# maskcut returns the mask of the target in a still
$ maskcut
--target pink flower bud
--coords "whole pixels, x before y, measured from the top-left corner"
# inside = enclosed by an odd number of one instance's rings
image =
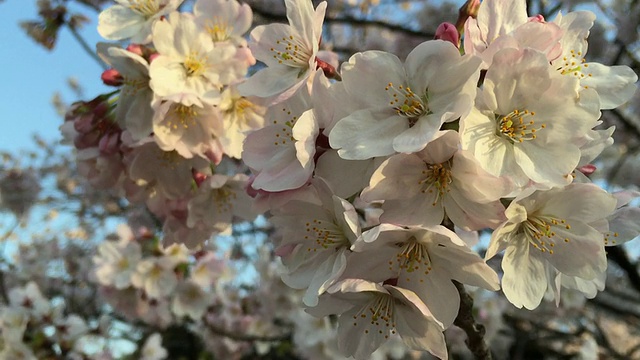
[[[532,22],[545,23],[545,20],[543,15],[539,14],[528,18],[528,22]]]
[[[129,44],[126,49],[128,51],[136,54],[142,57],[144,56],[144,53],[143,48],[141,45],[137,44]]]
[[[157,53],[154,53],[149,56],[149,63],[153,62],[153,60],[154,60],[159,56],[161,55]]]
[[[101,137],[98,145],[99,149],[103,154],[107,155],[111,155],[115,154],[119,152],[119,133],[109,133]]]
[[[192,175],[195,182],[198,187],[206,180],[208,176],[207,175],[196,171],[197,170],[192,170]]]
[[[322,70],[325,76],[330,79],[335,79],[340,81],[341,80],[341,76],[340,75],[335,68],[335,67],[328,63],[316,57],[315,62],[316,60],[317,68]]]
[[[459,8],[458,17],[455,25],[459,33],[460,32],[464,31],[464,25],[469,17],[476,18],[481,3],[480,0],[468,0]]]
[[[578,168],[577,170],[581,172],[585,175],[588,176],[594,173],[597,169],[595,165],[591,164],[588,164]]]
[[[121,86],[123,83],[124,79],[120,73],[115,69],[111,68],[106,70],[102,73],[101,78],[104,84],[110,86]]]
[[[447,41],[453,43],[457,48],[459,45],[459,35],[458,31],[454,25],[448,22],[444,22],[439,25],[436,31],[435,35],[435,39]]]

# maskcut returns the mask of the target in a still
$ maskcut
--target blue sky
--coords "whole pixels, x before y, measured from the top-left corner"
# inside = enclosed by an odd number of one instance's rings
[[[4,125],[0,134],[0,151],[14,151],[18,149],[35,148],[31,138],[32,134],[37,133],[45,139],[53,141],[61,138],[58,128],[62,121],[51,104],[53,93],[59,90],[65,102],[69,103],[78,100],[67,84],[68,77],[75,77],[84,89],[84,99],[90,99],[102,92],[110,90],[100,82],[101,68],[82,49],[66,27],[60,31],[56,48],[52,51],[48,51],[29,38],[19,26],[19,21],[37,19],[36,0],[6,0],[0,3],[0,67],[2,74],[0,85],[0,108],[2,112],[0,123]],[[102,39],[96,30],[98,16],[89,9],[79,7],[75,8],[92,17],[90,22],[81,31],[82,35],[92,47]]]

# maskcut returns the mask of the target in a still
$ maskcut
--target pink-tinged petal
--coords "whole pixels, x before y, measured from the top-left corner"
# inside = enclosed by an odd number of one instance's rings
[[[634,207],[625,207],[616,211],[612,216],[608,218],[609,226],[609,231],[605,235],[605,245],[610,246],[620,245],[635,238],[640,235],[640,215],[640,208]]]
[[[442,201],[439,201],[435,192],[431,193],[419,194],[409,199],[393,200],[385,200],[383,207],[384,211],[380,218],[380,222],[398,225],[413,226],[431,226],[441,224],[445,213]]]
[[[351,57],[348,62],[343,64],[341,72],[343,83],[348,94],[371,107],[382,107],[389,103],[393,98],[393,94],[392,89],[387,90],[389,83],[393,83],[394,89],[402,85],[406,87],[405,80],[406,76],[402,62],[395,55],[380,51],[367,51],[365,52],[356,54]],[[390,104],[387,108],[391,109]]]
[[[308,287],[303,298],[304,305],[312,307],[318,305],[318,296],[324,293],[343,273],[347,265],[345,253],[348,249],[341,249],[335,255],[328,258],[318,267],[316,267],[312,278],[308,284]]]
[[[119,5],[115,5],[106,9],[100,13],[99,18],[98,31],[103,38],[111,40],[120,40],[130,38],[139,33],[140,33],[144,25],[144,18],[132,10],[124,6]]]
[[[377,200],[398,199],[407,199],[412,198],[421,194],[421,188],[419,182],[422,176],[422,171],[426,165],[418,156],[405,154],[397,154],[384,161],[372,175],[368,187],[363,190],[361,196],[364,200],[369,202]]]
[[[469,151],[461,150],[455,153],[451,170],[452,177],[456,180],[456,185],[462,192],[466,198],[482,203],[494,201],[506,196],[513,191],[513,183],[507,178],[493,176],[484,170]]]
[[[296,153],[296,157],[303,167],[314,166],[312,164],[316,149],[316,139],[319,133],[319,128],[313,111],[308,110],[299,117],[292,129],[293,136],[296,140],[295,145]]]
[[[533,140],[517,144],[513,147],[515,160],[526,175],[535,182],[557,186],[563,186],[571,183],[572,179],[571,174],[577,166],[580,158],[580,151],[576,146],[569,143],[547,144],[538,144]]]
[[[615,197],[594,184],[588,184],[574,183],[562,189],[553,190],[549,193],[540,193],[545,202],[539,213],[551,215],[567,220],[576,220],[585,223],[590,223],[607,217],[612,214],[616,207],[616,201]]]
[[[457,188],[454,188],[444,196],[444,208],[447,215],[455,225],[467,231],[474,230],[479,230],[487,228],[495,228],[505,220],[504,213],[505,208],[499,201],[495,201],[486,203],[479,203],[466,198]]]
[[[525,0],[496,0],[482,3],[478,11],[477,22],[486,42],[489,44],[499,36],[510,33],[519,26],[526,23],[528,19]]]
[[[602,240],[602,234],[591,227],[579,221],[567,221],[566,225],[569,229],[565,228],[564,224],[557,226],[552,226],[551,231],[556,235],[550,238],[541,237],[546,244],[542,251],[535,248],[531,248],[531,252],[535,257],[546,260],[559,271],[569,276],[577,276],[586,279],[593,279],[597,274],[606,270],[607,263],[606,256]]]
[[[288,24],[277,24],[264,25],[258,26],[251,31],[251,42],[248,44],[254,57],[264,63],[269,67],[276,66],[286,66],[275,56],[274,49],[276,44],[284,38],[288,38],[295,32]]]
[[[274,67],[268,67],[260,70],[255,74],[250,77],[244,82],[238,85],[238,91],[244,96],[271,97],[282,93],[298,84],[299,86],[303,83],[302,79],[307,77],[309,73],[308,71],[301,73],[301,69],[285,66],[276,66]]]
[[[435,356],[441,359],[447,359],[447,348],[443,333],[444,328],[442,323],[435,319],[427,308],[413,292],[399,287],[387,286],[388,291],[392,294],[400,301],[402,306],[396,306],[396,327],[404,343],[411,348],[422,351],[426,350]]]
[[[432,114],[424,116],[419,119],[414,126],[408,128],[396,136],[393,140],[393,147],[396,152],[409,153],[414,153],[423,149],[429,142],[433,140],[435,136],[444,122],[444,116]]]
[[[424,150],[416,154],[427,163],[432,164],[441,164],[451,159],[458,150],[460,141],[458,132],[452,130],[438,131],[433,140],[426,146]]]
[[[496,113],[502,115],[508,114],[515,109],[523,109],[541,96],[551,85],[549,62],[544,54],[532,49],[520,49],[506,48],[497,52],[494,56],[492,66],[488,69],[485,80],[485,91],[490,91],[495,95],[497,106]]]
[[[486,260],[493,258],[497,254],[505,249],[508,245],[511,237],[510,234],[512,232],[520,225],[515,223],[506,222],[496,228],[492,234],[491,239],[486,251],[485,256]]]
[[[521,236],[511,238],[511,242],[506,249],[502,262],[502,266],[504,273],[502,280],[502,290],[509,301],[515,306],[519,308],[525,307],[530,310],[535,309],[540,303],[545,293],[547,286],[546,270],[542,261],[530,255],[531,246],[526,239]]]
[[[588,63],[583,65],[582,73],[588,76],[581,79],[580,84],[585,87],[591,88],[596,90],[599,96],[601,109],[613,109],[623,104],[631,99],[637,90],[636,84],[638,77],[632,69],[627,66],[608,66],[597,63]]]
[[[459,91],[469,82],[473,83],[473,87],[475,88],[479,74],[479,66],[481,62],[480,58],[469,55],[461,56],[458,49],[452,44],[446,41],[438,40],[431,40],[418,45],[407,57],[405,65],[408,80],[412,87],[416,87],[416,93],[424,91],[428,89],[429,93],[449,93],[453,91]],[[434,109],[430,106],[431,110],[439,113],[439,109]]]
[[[395,153],[393,146],[393,139],[408,127],[407,120],[386,109],[365,109],[353,113],[337,122],[331,132],[329,139],[331,147],[338,150],[338,154],[344,159],[351,160],[361,160],[374,157],[385,156]]]
[[[458,313],[460,300],[459,294],[450,277],[445,269],[452,264],[440,264],[440,267],[434,262],[432,270],[425,274],[423,270],[410,272],[402,271],[398,277],[398,287],[413,291],[426,306],[437,320],[441,322],[445,329],[452,325]]]
[[[316,164],[315,172],[316,176],[323,178],[330,184],[336,195],[343,198],[347,198],[358,192],[367,185],[367,181],[375,169],[375,163],[373,159],[363,160],[346,160],[341,158],[336,150],[326,150],[319,158]]]
[[[461,141],[462,149],[470,151],[486,171],[495,176],[507,176],[513,178],[517,185],[519,179],[524,175],[515,161],[513,146],[505,139],[495,135],[496,127],[495,122],[490,119],[488,115],[474,108],[469,115],[461,123]]]
[[[450,278],[458,281],[464,284],[484,288],[488,290],[496,291],[500,288],[499,279],[497,273],[492,269],[472,250],[465,246],[457,246],[453,244],[446,244],[445,242],[444,246],[437,246],[430,247],[430,252],[435,267],[440,267],[446,270],[449,274]]]

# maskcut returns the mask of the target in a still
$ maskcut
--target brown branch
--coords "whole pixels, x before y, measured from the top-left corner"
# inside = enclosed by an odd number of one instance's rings
[[[612,247],[607,247],[607,256],[610,260],[614,262],[625,272],[630,283],[633,288],[640,292],[640,274],[638,273],[637,264],[632,263],[627,253],[624,248],[617,246]]]
[[[249,334],[244,334],[232,332],[221,327],[219,327],[208,322],[206,322],[207,328],[214,333],[218,335],[226,337],[236,341],[257,342],[255,341],[264,342],[280,342],[287,341],[291,339],[291,332],[275,336],[265,336]]]
[[[413,36],[431,39],[436,35],[434,33],[411,29],[397,24],[392,24],[384,21],[361,19],[350,16],[330,17],[332,16],[327,15],[324,20],[324,24],[329,24],[348,25],[365,27],[370,26],[382,28],[388,30]],[[287,22],[286,14],[275,13],[259,7],[254,4],[251,4],[253,13],[258,15],[268,21]]]
[[[455,325],[465,331],[467,338],[465,342],[468,348],[472,353],[475,359],[481,360],[491,360],[492,358],[490,350],[484,339],[485,329],[483,325],[475,322],[472,314],[473,308],[473,299],[465,290],[464,285],[454,280],[453,282],[457,289],[460,295],[460,307],[459,312],[454,322]]]

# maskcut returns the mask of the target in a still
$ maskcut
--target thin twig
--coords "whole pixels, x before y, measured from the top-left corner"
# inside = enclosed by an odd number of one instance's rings
[[[255,341],[264,342],[281,342],[289,340],[291,337],[291,333],[287,333],[275,336],[265,336],[249,334],[235,333],[222,328],[207,322],[207,328],[216,334],[222,336],[238,341],[257,342]]]
[[[78,42],[82,48],[101,68],[105,70],[109,67],[102,61],[92,49],[86,41],[80,34],[75,27],[69,25],[67,27],[70,31],[73,36]]]

